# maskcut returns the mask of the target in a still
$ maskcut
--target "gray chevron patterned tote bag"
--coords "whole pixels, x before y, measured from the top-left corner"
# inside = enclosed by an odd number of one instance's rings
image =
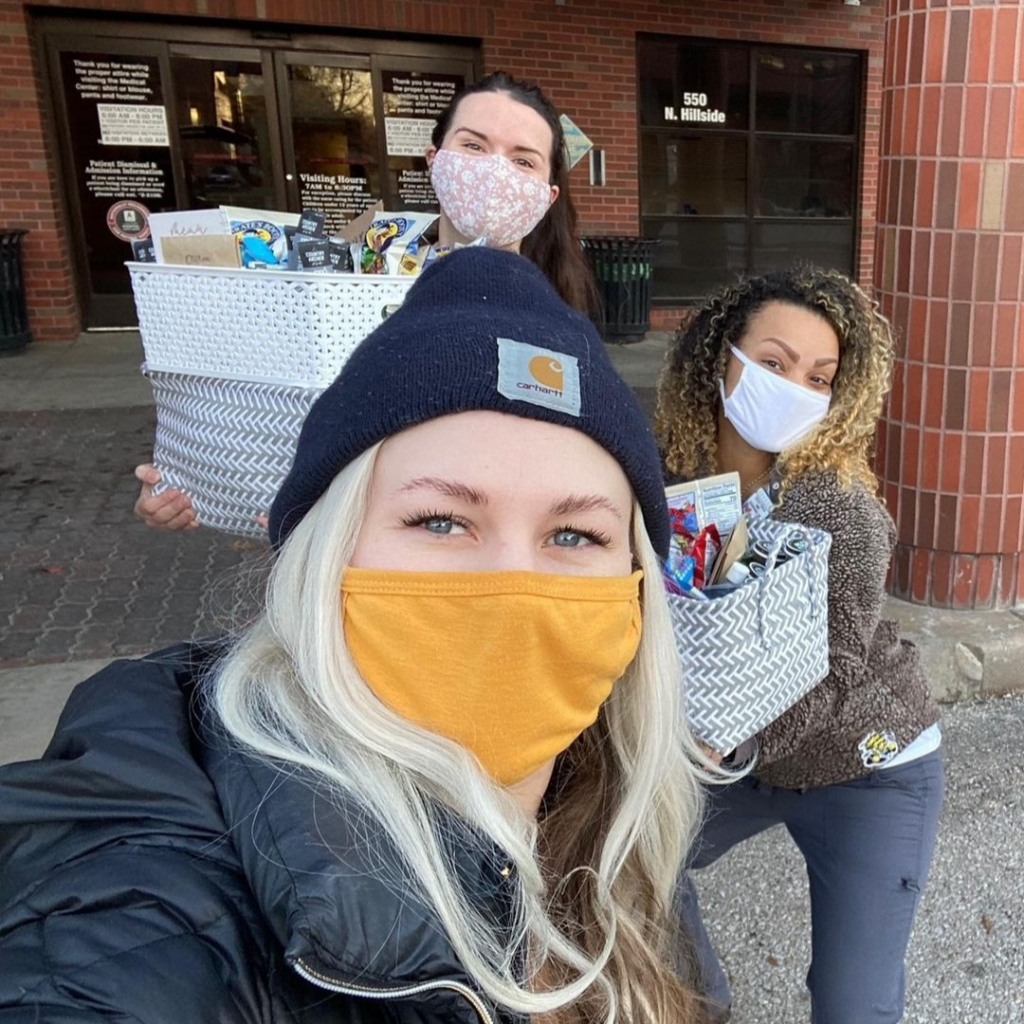
[[[416,278],[385,275],[362,275],[130,263],[130,270],[146,362],[143,368],[153,387],[157,416],[153,461],[164,477],[153,493],[172,487],[185,491],[191,498],[201,524],[235,534],[265,536],[255,517],[266,513],[291,464],[301,426],[316,397],[333,381],[353,351],[403,300]]]
[[[828,674],[827,596],[829,533],[763,518],[750,523],[751,542],[760,541],[769,549],[764,574],[713,600],[704,601],[668,594],[677,650],[682,661],[688,718],[697,737],[725,755],[789,709]],[[798,535],[807,540],[807,550],[783,561],[778,558],[787,540]]]
[[[154,493],[173,487],[190,495],[201,524],[237,535],[264,536],[266,531],[254,517],[266,513],[291,465],[299,433],[307,413],[322,389],[162,372],[144,368],[152,387],[158,413],[152,462],[161,469],[162,479]]]

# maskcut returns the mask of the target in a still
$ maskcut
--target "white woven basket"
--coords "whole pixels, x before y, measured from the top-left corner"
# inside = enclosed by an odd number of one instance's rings
[[[770,549],[764,575],[710,601],[668,595],[677,649],[682,663],[688,716],[695,734],[714,749],[726,755],[789,709],[828,674],[828,556],[832,537],[823,531],[764,518],[750,523],[750,536]],[[808,543],[806,552],[776,563],[785,541],[798,535]]]
[[[129,262],[129,267],[147,366],[154,370],[306,388],[325,388],[335,379],[352,350],[403,301],[416,278],[385,276],[219,268],[204,268]]]
[[[153,461],[163,477],[154,494],[173,487],[189,494],[200,524],[231,533],[252,536],[265,535],[265,529],[256,522],[256,515],[265,515],[290,468],[302,423],[322,389],[309,389],[159,371],[143,366],[153,388],[157,414]]]

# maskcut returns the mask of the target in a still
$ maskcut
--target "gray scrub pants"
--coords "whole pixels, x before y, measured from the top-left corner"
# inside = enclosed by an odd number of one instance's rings
[[[777,824],[783,824],[805,858],[810,887],[812,926],[812,959],[807,978],[811,999],[811,1024],[895,1024],[903,1015],[905,987],[905,952],[932,858],[944,789],[944,775],[940,750],[920,759],[849,782],[799,791],[772,787],[750,776],[724,787],[710,787],[708,816],[689,861],[694,870],[711,864],[735,845]],[[722,1009],[731,1005],[730,987],[702,923],[692,880],[684,874],[679,891],[679,909],[701,977],[699,984],[708,998]]]

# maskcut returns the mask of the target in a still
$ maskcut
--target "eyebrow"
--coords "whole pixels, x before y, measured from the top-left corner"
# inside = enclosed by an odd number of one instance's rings
[[[400,494],[421,489],[429,489],[448,497],[460,499],[477,506],[487,506],[488,496],[460,481],[431,477],[421,477],[408,482],[399,489]],[[553,504],[548,511],[551,516],[570,516],[598,510],[607,510],[620,519],[624,518],[620,509],[609,498],[596,494],[588,495],[571,495]]]
[[[599,510],[609,511],[622,521],[623,517],[622,511],[611,501],[602,495],[590,494],[592,495],[571,495],[551,506],[549,514],[553,516],[569,516]]]
[[[780,339],[775,337],[769,337],[762,340],[773,342],[780,346],[794,362],[799,361],[799,354],[791,347],[786,343]],[[838,365],[838,359],[831,357],[825,357],[815,361],[814,366],[821,367],[832,364]]]
[[[459,127],[451,134],[456,135],[460,132],[465,132],[483,141],[488,142],[490,141],[487,135],[473,129],[466,127]],[[513,152],[528,153],[535,155],[538,159],[542,160],[546,159],[543,154],[531,147],[523,146],[513,147]]]
[[[420,489],[429,489],[448,497],[462,500],[474,505],[483,506],[489,504],[486,495],[462,482],[433,477],[421,477],[408,482],[400,488],[400,492],[407,492]]]

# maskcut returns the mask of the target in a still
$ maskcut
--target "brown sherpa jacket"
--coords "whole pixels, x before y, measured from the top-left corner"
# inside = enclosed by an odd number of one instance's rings
[[[847,781],[870,773],[872,758],[881,767],[940,717],[922,673],[916,648],[908,641],[900,639],[896,623],[882,619],[885,580],[895,540],[895,524],[879,500],[860,485],[844,491],[833,472],[809,473],[782,487],[782,497],[771,517],[827,531],[833,537],[829,559],[828,628],[830,673],[800,701],[756,736],[759,752],[754,773],[765,782],[787,788],[807,788]],[[773,494],[779,494],[779,481],[772,482]]]

